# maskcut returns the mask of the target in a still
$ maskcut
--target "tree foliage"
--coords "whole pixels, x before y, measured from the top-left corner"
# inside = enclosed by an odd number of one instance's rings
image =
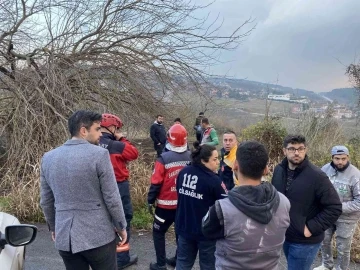
[[[265,145],[269,153],[269,157],[272,162],[279,162],[283,157],[283,150],[282,152],[283,144],[283,140],[287,133],[286,129],[282,125],[279,119],[270,117],[252,126],[250,126],[242,131],[241,136],[241,140],[255,140],[260,142]]]

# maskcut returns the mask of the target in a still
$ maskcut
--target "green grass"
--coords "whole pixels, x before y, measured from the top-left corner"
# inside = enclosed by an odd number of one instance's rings
[[[138,229],[151,229],[153,221],[153,218],[148,211],[146,206],[134,210],[133,218],[131,224],[133,228]]]
[[[7,211],[7,210],[9,207],[10,203],[8,198],[6,197],[0,197],[0,211]]]

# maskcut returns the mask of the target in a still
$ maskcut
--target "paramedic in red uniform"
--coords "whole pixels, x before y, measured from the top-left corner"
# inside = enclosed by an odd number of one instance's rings
[[[149,212],[152,213],[152,209],[156,201],[155,212],[153,226],[153,238],[155,249],[157,262],[150,264],[150,270],[166,269],[166,263],[175,267],[176,261],[176,256],[169,259],[166,258],[165,243],[165,234],[171,225],[174,223],[176,214],[177,203],[176,180],[177,176],[181,169],[190,164],[190,152],[188,151],[187,140],[187,130],[180,124],[174,124],[168,131],[167,136],[168,144],[166,145],[167,151],[162,153],[155,163],[155,168],[151,180],[151,186],[148,195]]]
[[[100,123],[102,135],[100,139],[100,146],[104,148],[108,149],[110,156],[122,202],[126,220],[127,222],[127,229],[128,238],[124,246],[120,248],[124,251],[117,253],[118,269],[123,269],[137,262],[137,255],[130,255],[129,252],[130,228],[130,224],[133,216],[133,212],[130,194],[129,179],[129,172],[126,166],[128,162],[138,158],[138,151],[135,146],[130,143],[123,135],[120,131],[123,125],[123,124],[119,117],[111,114],[103,114],[101,123]]]

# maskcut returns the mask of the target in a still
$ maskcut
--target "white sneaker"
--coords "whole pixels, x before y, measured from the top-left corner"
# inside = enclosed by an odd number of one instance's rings
[[[331,270],[323,265],[320,266],[319,266],[315,268],[312,269],[314,270]]]

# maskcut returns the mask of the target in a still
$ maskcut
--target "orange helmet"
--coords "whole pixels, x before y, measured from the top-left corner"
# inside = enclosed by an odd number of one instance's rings
[[[123,124],[120,118],[116,116],[111,114],[105,113],[106,114],[102,114],[102,120],[100,124],[101,127],[109,127],[113,125],[118,128],[120,128],[124,125]]]
[[[180,124],[174,124],[169,130],[167,134],[167,138],[169,143],[173,146],[176,147],[180,147],[187,146],[187,132],[185,128],[185,127]]]

